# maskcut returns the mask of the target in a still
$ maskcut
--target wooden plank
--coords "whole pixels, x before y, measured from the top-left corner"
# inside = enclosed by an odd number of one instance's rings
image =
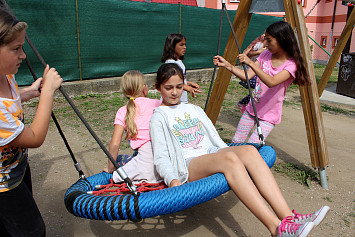
[[[218,118],[220,111],[224,98],[226,92],[232,75],[228,70],[224,68],[219,68],[218,72],[208,105],[206,109],[206,113],[213,123],[215,124]],[[252,0],[242,0],[239,4],[233,23],[233,28],[236,33],[238,42],[241,47],[252,15],[248,13]],[[231,32],[228,39],[227,44],[224,51],[223,57],[233,65],[235,65],[237,60],[237,55],[239,54],[237,46],[232,32]]]
[[[314,111],[313,91],[312,88],[316,85],[316,81],[312,59],[309,48],[308,39],[307,29],[304,27],[302,27],[302,23],[299,19],[303,17],[299,15],[299,7],[295,1],[292,1],[291,4],[294,20],[294,26],[297,30],[297,36],[299,39],[301,54],[302,52],[306,65],[306,69],[308,74],[310,78],[310,85],[306,86],[302,86],[299,88],[302,101],[303,110],[306,128],[311,161],[313,167],[320,167],[319,157],[320,155],[318,151],[317,132],[316,128],[317,124],[314,117],[316,113]],[[307,39],[307,42],[304,42],[304,39]],[[303,23],[305,27],[305,22],[303,22]]]
[[[294,28],[296,24],[295,23],[295,19],[293,10],[290,0],[283,0],[284,4],[286,18],[288,23]]]
[[[300,87],[300,92],[302,96],[302,102],[306,126],[312,164],[313,167],[326,167],[329,163],[329,159],[324,130],[322,115],[320,105],[317,85],[314,70],[310,49],[307,30],[305,23],[304,15],[302,7],[298,4],[296,0],[291,0],[290,8],[287,10],[292,10],[294,18],[294,27],[296,28],[300,46],[301,52],[303,55],[306,63],[306,67],[311,83],[305,87]]]
[[[353,10],[350,15],[344,28],[339,38],[338,43],[333,52],[324,71],[320,80],[318,84],[318,92],[319,96],[321,96],[327,84],[337,62],[337,61],[341,54],[349,38],[355,24],[355,10]]]
[[[305,122],[306,132],[307,136],[310,155],[312,167],[319,167],[319,162],[318,155],[319,157],[317,146],[316,136],[312,116],[309,112],[310,110],[311,112],[311,106],[309,102],[310,98],[309,97],[308,87],[303,86],[299,88],[303,111]]]
[[[317,164],[319,163],[317,158],[318,154],[317,149],[314,149],[316,146],[315,132],[313,124],[312,117],[309,112],[310,110],[311,112],[311,106],[309,102],[308,90],[307,87],[300,87],[299,90],[301,99],[305,122],[306,132],[308,140],[310,155],[312,166]],[[294,28],[296,27],[296,22],[294,11],[293,13],[293,8],[290,1],[288,0],[284,0],[284,2],[286,18],[289,24]]]

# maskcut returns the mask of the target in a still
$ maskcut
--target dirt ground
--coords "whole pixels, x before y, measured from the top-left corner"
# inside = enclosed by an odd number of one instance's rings
[[[35,198],[45,221],[47,229],[47,236],[84,236],[88,237],[95,236],[101,237],[112,236],[220,236],[269,236],[267,229],[254,217],[231,191],[208,202],[178,213],[150,218],[137,223],[129,221],[98,221],[75,217],[66,210],[64,203],[64,195],[67,189],[79,178],[61,138],[55,127],[52,123],[45,142],[39,149],[30,149],[30,160]],[[355,181],[354,141],[355,137],[355,117],[339,114],[324,112],[323,116],[326,138],[330,160],[330,165],[326,169],[328,180],[329,190],[323,189],[318,182],[313,182],[310,188],[298,183],[283,175],[273,171],[283,193],[291,208],[301,213],[313,212],[323,205],[331,206],[330,212],[322,224],[314,229],[309,236],[355,236]],[[273,146],[277,154],[277,162],[284,161],[311,167],[307,138],[302,109],[298,106],[290,105],[285,105],[281,124],[274,129],[267,140],[267,144]],[[106,157],[85,128],[69,129],[64,124],[62,128],[74,153],[86,175],[89,176],[100,172],[106,163]],[[221,114],[218,123],[226,129],[235,130],[237,121],[226,114]]]

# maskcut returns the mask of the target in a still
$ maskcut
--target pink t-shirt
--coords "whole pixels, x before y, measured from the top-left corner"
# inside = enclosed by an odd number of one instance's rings
[[[154,99],[150,99],[145,97],[139,97],[134,100],[136,106],[135,121],[137,128],[138,133],[136,139],[131,139],[130,142],[132,149],[136,149],[141,147],[142,145],[151,140],[149,133],[149,126],[150,120],[153,114],[154,109],[161,105],[162,101]],[[127,106],[122,106],[117,112],[114,124],[122,125],[125,129],[126,125],[125,122],[125,118],[127,110]]]
[[[292,83],[295,78],[295,73],[297,69],[296,63],[292,57],[286,61],[281,65],[276,68],[272,67],[271,58],[272,54],[267,50],[260,54],[260,55],[257,59],[260,64],[260,68],[266,73],[273,77],[280,72],[284,70],[288,71],[291,75],[289,79],[278,85],[270,88],[261,81],[258,76],[255,88],[253,93],[257,114],[259,119],[266,121],[273,124],[277,124],[281,123],[282,107],[284,99],[288,86]],[[254,115],[252,104],[253,103],[249,103],[246,108],[247,112],[248,112],[252,115]]]

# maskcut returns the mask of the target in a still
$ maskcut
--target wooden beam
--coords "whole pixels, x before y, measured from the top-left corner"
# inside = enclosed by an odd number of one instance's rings
[[[300,87],[299,90],[300,90],[300,94],[305,121],[306,133],[307,135],[310,154],[311,161],[312,165],[317,163],[318,158],[317,160],[318,154],[317,149],[313,149],[317,146],[315,132],[312,119],[309,115],[308,111],[311,111],[311,106],[309,102],[310,99],[308,93],[308,88],[306,87]],[[285,10],[286,18],[289,24],[294,28],[296,27],[296,21],[294,9],[293,4],[291,1],[287,0],[283,0],[284,2],[284,6]]]
[[[217,120],[224,98],[226,92],[232,75],[228,70],[224,68],[219,68],[218,72],[208,105],[206,109],[206,113],[213,123],[215,124]],[[242,45],[252,14],[248,13],[252,0],[242,0],[239,4],[233,23],[233,28],[237,36],[237,39],[240,46]],[[223,57],[233,65],[235,65],[237,60],[237,55],[239,54],[237,46],[232,32],[231,32],[228,39],[227,44],[224,51]]]
[[[321,96],[327,84],[337,62],[350,36],[352,30],[353,30],[355,23],[355,10],[353,10],[350,15],[344,28],[338,40],[338,42],[328,62],[320,80],[318,84],[318,92],[319,96]]]
[[[317,85],[314,70],[310,49],[304,15],[302,7],[297,2],[297,0],[291,0],[285,8],[287,19],[296,30],[299,41],[300,49],[305,61],[308,74],[310,78],[310,85],[300,87],[300,91],[306,127],[312,166],[324,168],[329,164],[329,159],[324,130],[322,115],[320,105]]]

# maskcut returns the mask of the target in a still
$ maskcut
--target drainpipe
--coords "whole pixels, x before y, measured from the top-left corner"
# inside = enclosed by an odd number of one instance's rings
[[[337,0],[335,0],[334,3],[333,15],[332,20],[331,30],[330,41],[329,48],[328,52],[331,52],[332,43],[333,37],[332,39],[333,35],[333,32],[335,17],[337,2]],[[328,54],[328,63],[329,61],[330,56]]]
[[[350,48],[352,39],[352,31],[350,31],[350,35],[348,40],[347,43],[344,48],[343,53],[348,53],[350,52]],[[354,6],[348,6],[347,18],[346,23],[348,20],[350,15],[353,10]]]

